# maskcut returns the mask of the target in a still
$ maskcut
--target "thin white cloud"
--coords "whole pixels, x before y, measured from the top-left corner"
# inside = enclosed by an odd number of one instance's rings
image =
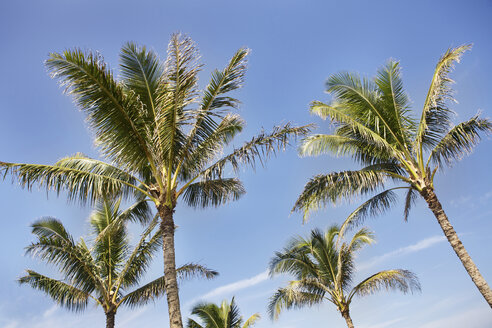
[[[395,327],[395,324],[399,322],[403,321],[407,318],[405,317],[402,317],[398,318],[386,321],[380,323],[367,326],[360,326],[363,328],[380,328]]]
[[[51,316],[57,311],[58,307],[57,305],[53,305],[52,307],[47,310],[43,313],[43,318],[47,318]]]
[[[264,271],[250,278],[245,279],[241,280],[216,288],[209,292],[205,294],[195,298],[187,303],[188,304],[194,303],[198,300],[203,299],[207,299],[223,295],[233,294],[231,293],[254,286],[262,282],[267,280],[269,276],[268,271]]]
[[[394,251],[378,256],[374,257],[371,259],[358,265],[358,267],[360,270],[369,268],[375,265],[385,261],[392,258],[412,253],[420,251],[428,248],[434,245],[442,242],[446,240],[444,236],[434,236],[422,240],[414,244],[404,247],[398,249]]]
[[[442,318],[428,322],[420,326],[422,328],[442,328],[455,327],[478,328],[492,327],[492,315],[489,308],[482,306],[457,314],[453,315],[449,315],[449,314]]]

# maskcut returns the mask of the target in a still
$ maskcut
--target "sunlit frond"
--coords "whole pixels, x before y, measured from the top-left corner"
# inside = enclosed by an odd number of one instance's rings
[[[387,270],[379,272],[371,276],[364,280],[356,286],[355,286],[348,299],[351,300],[354,295],[363,296],[377,292],[383,289],[390,290],[398,290],[404,293],[419,291],[421,290],[420,284],[415,274],[407,270]]]
[[[233,178],[226,179],[207,180],[191,184],[184,190],[183,200],[191,207],[199,207],[203,208],[211,206],[215,206],[216,207],[228,202],[237,200],[246,193],[243,185],[240,180]]]
[[[59,79],[61,84],[66,87],[66,91],[73,96],[75,101],[81,110],[85,112],[91,128],[96,132],[96,144],[109,158],[120,166],[132,170],[139,170],[151,160],[142,112],[142,103],[138,100],[137,95],[126,92],[122,85],[118,84],[100,54],[91,52],[86,53],[79,49],[67,50],[61,54],[52,53],[45,64],[53,77]]]
[[[480,140],[480,132],[484,132],[487,134],[492,134],[492,123],[489,119],[481,118],[477,115],[469,120],[461,123],[452,128],[437,144],[430,154],[429,160],[431,160],[441,168],[447,165],[449,166],[455,161],[459,160],[466,155],[472,152],[473,148],[477,145]]]
[[[304,214],[304,221],[306,221],[312,211],[325,206],[330,203],[336,203],[342,199],[350,199],[383,188],[387,177],[386,173],[379,170],[364,169],[357,171],[348,171],[336,172],[325,175],[318,175],[312,178],[305,186],[303,191],[296,201],[292,211],[302,211]]]
[[[451,117],[453,113],[447,106],[447,102],[454,101],[451,85],[454,81],[450,79],[449,75],[453,69],[455,63],[459,63],[461,57],[467,50],[471,49],[471,45],[464,45],[455,48],[451,48],[446,51],[437,64],[427,95],[424,105],[415,141],[416,146],[421,147],[430,148],[434,147],[448,130],[451,123]],[[418,155],[422,157],[421,148]]]
[[[176,270],[178,279],[182,280],[180,281],[191,279],[197,277],[201,278],[212,279],[218,276],[220,274],[216,271],[195,263],[189,263],[180,267]]]
[[[33,288],[42,291],[53,299],[57,304],[70,310],[76,312],[84,310],[87,306],[90,296],[90,294],[61,281],[50,278],[31,270],[26,270],[27,275],[24,276],[18,279],[19,284],[28,284]]]
[[[278,319],[278,318],[283,309],[301,308],[305,306],[310,306],[321,303],[324,297],[324,293],[321,289],[316,292],[303,291],[297,284],[290,284],[284,288],[279,288],[270,299],[268,306],[268,313],[272,319]]]

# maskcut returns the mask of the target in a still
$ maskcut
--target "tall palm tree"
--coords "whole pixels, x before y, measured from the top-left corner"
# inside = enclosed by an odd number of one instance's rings
[[[32,224],[32,231],[39,239],[27,247],[27,252],[47,263],[55,265],[62,273],[63,279],[55,279],[27,269],[26,274],[18,280],[20,284],[26,284],[45,293],[59,305],[73,311],[83,311],[91,300],[103,309],[106,315],[106,328],[113,328],[115,324],[115,316],[120,306],[137,307],[148,303],[165,294],[164,275],[142,286],[139,284],[151,261],[154,253],[162,246],[162,234],[160,229],[155,229],[159,221],[141,213],[146,213],[145,204],[138,203],[124,211],[120,211],[120,200],[113,202],[106,200],[99,203],[90,218],[93,242],[90,248],[82,238],[76,243],[61,222],[53,218],[43,218]],[[125,222],[130,219],[150,223],[133,249],[129,243]],[[201,276],[212,279],[218,273],[200,265],[190,263],[177,269],[178,277]]]
[[[241,164],[254,166],[288,145],[289,138],[306,134],[310,127],[294,127],[289,123],[275,127],[271,133],[262,132],[240,147],[223,156],[222,152],[243,128],[244,122],[239,115],[231,112],[240,102],[228,94],[242,86],[246,67],[247,48],[238,50],[224,69],[214,71],[210,82],[201,93],[197,86],[197,75],[201,67],[198,63],[198,52],[191,39],[174,34],[169,44],[167,60],[163,64],[153,51],[128,42],[121,50],[120,82],[115,79],[112,72],[98,53],[84,52],[78,49],[52,54],[45,64],[54,77],[58,78],[83,112],[87,115],[87,120],[95,135],[95,142],[108,162],[96,160],[79,154],[61,159],[53,165],[38,165],[0,162],[0,173],[10,174],[28,189],[37,184],[55,192],[66,191],[69,199],[93,202],[104,193],[124,195],[137,194],[154,204],[161,219],[166,294],[171,328],[183,328],[176,275],[174,237],[175,229],[174,212],[179,199],[187,206],[198,207],[217,206],[237,199],[246,192],[238,178],[224,176],[225,169],[230,166],[236,174]]]
[[[294,207],[293,211],[303,211],[305,220],[311,211],[344,198],[349,198],[381,191],[358,208],[351,216],[349,222],[358,223],[369,215],[376,215],[388,209],[396,200],[395,190],[406,190],[404,217],[406,221],[411,206],[419,193],[435,216],[447,239],[473,281],[488,303],[492,308],[492,291],[467,252],[445,213],[434,189],[434,179],[437,171],[450,165],[472,151],[479,141],[481,132],[492,133],[492,122],[488,119],[480,118],[478,114],[466,121],[453,126],[451,120],[453,113],[447,105],[453,98],[449,74],[464,52],[470,49],[470,45],[466,45],[447,50],[438,62],[425,100],[420,120],[415,120],[411,115],[408,98],[403,88],[399,63],[391,60],[379,70],[375,79],[361,79],[359,75],[345,72],[333,75],[327,80],[327,91],[334,97],[330,105],[315,100],[311,106],[311,112],[325,119],[329,118],[337,127],[332,135],[317,134],[306,138],[301,147],[301,155],[317,155],[327,153],[350,156],[362,165],[362,169],[317,175],[306,184]],[[406,185],[386,189],[388,180]]]
[[[351,288],[355,269],[354,255],[360,248],[374,241],[373,233],[364,228],[357,231],[348,243],[343,242],[341,227],[333,225],[324,232],[318,229],[312,230],[308,238],[297,237],[292,239],[282,251],[276,253],[270,264],[270,275],[285,273],[293,275],[295,280],[290,281],[285,287],[279,289],[271,298],[269,306],[269,313],[275,320],[284,308],[288,309],[314,305],[327,301],[334,304],[350,328],[354,327],[350,314],[350,305],[355,296],[367,296],[383,289],[390,290],[399,290],[405,293],[416,290],[420,291],[420,286],[418,280],[414,274],[407,270],[397,269],[381,271],[370,276]]]
[[[188,317],[187,328],[247,328],[251,327],[260,319],[260,315],[258,313],[254,314],[245,321],[243,321],[243,318],[240,314],[239,309],[233,297],[230,303],[225,300],[221,303],[220,307],[213,303],[201,303],[193,307],[191,314],[197,316],[201,319],[202,323],[201,325],[194,320]]]

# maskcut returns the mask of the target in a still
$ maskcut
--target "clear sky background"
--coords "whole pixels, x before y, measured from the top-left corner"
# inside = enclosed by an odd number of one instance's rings
[[[78,152],[98,157],[83,117],[55,81],[49,78],[42,63],[49,53],[75,47],[100,51],[117,74],[119,48],[130,39],[152,48],[164,58],[170,34],[179,31],[192,37],[199,47],[205,67],[200,76],[201,86],[206,85],[211,69],[223,67],[238,47],[252,48],[245,87],[237,94],[243,103],[240,112],[249,125],[234,143],[239,145],[265,127],[268,131],[275,124],[290,121],[300,124],[317,123],[320,131],[329,131],[328,124],[308,114],[309,103],[314,100],[330,100],[324,92],[324,82],[328,76],[341,70],[357,71],[370,77],[390,57],[401,61],[405,85],[416,111],[420,111],[437,59],[448,47],[473,42],[473,50],[467,53],[452,76],[457,82],[457,121],[465,120],[481,110],[483,116],[492,117],[492,64],[492,0],[456,1],[315,1],[305,0],[193,1],[143,0],[138,1],[46,0],[42,1],[0,1],[0,161],[51,163],[64,156]],[[311,229],[342,221],[358,203],[345,204],[319,212],[302,226],[300,214],[289,214],[292,205],[308,179],[315,174],[357,167],[348,159],[328,157],[300,158],[292,148],[253,172],[247,168],[240,174],[248,193],[239,201],[221,208],[202,211],[177,207],[176,253],[178,263],[199,262],[219,271],[221,276],[212,281],[190,281],[181,285],[181,296],[184,318],[198,300],[219,302],[235,295],[243,315],[263,314],[257,328],[345,327],[344,321],[330,304],[309,309],[284,312],[276,323],[265,314],[268,298],[288,277],[269,279],[265,271],[274,251],[281,249],[290,237],[297,234],[306,235]],[[367,221],[367,226],[376,231],[378,243],[363,250],[357,260],[359,267],[357,280],[382,269],[405,268],[414,271],[421,278],[422,294],[383,293],[354,301],[351,312],[355,325],[363,328],[406,327],[454,327],[483,328],[492,326],[492,313],[471,281],[447,242],[443,240],[440,228],[423,201],[419,201],[406,224],[402,218],[403,204],[378,219]],[[101,327],[105,323],[101,308],[90,307],[85,313],[73,314],[58,308],[44,294],[14,283],[26,267],[56,275],[53,269],[25,256],[23,248],[33,240],[28,226],[37,218],[50,215],[61,219],[75,237],[88,234],[87,217],[91,209],[67,203],[66,198],[36,190],[29,192],[8,181],[0,182],[1,223],[0,236],[0,328],[38,327]],[[436,190],[451,221],[485,278],[492,284],[491,238],[492,220],[491,138],[485,138],[473,154],[437,177]],[[116,317],[117,327],[168,327],[165,299],[133,312],[122,308]],[[160,252],[146,280],[156,277],[163,271]],[[136,238],[139,231],[135,226],[132,230]]]

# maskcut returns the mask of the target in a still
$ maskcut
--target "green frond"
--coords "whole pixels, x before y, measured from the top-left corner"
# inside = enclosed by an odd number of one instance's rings
[[[447,165],[449,166],[455,161],[459,160],[463,157],[471,152],[480,140],[480,132],[484,132],[487,134],[492,134],[492,123],[489,119],[481,118],[477,115],[469,120],[461,123],[450,129],[448,133],[439,141],[430,154],[429,160],[435,163],[441,168]]]
[[[372,125],[366,123],[350,111],[346,109],[344,104],[336,103],[329,105],[316,101],[310,105],[310,112],[319,116],[324,119],[329,117],[331,121],[336,123],[337,127],[335,134],[350,139],[346,140],[341,138],[333,139],[329,150],[336,154],[348,154],[352,155],[357,159],[366,164],[381,161],[388,161],[400,155],[398,149],[387,140],[385,134],[381,134],[377,127],[374,131]]]
[[[191,143],[184,158],[182,159],[183,167],[180,173],[183,180],[193,178],[200,173],[203,168],[216,158],[221,155],[223,150],[244,127],[245,123],[239,115],[233,114],[227,114],[218,125],[215,130],[208,135],[201,143],[195,146]]]
[[[393,190],[400,188],[391,188],[380,193],[372,197],[366,201],[358,207],[347,217],[342,225],[340,230],[340,234],[343,235],[345,231],[349,231],[354,227],[360,226],[367,218],[379,216],[389,210],[393,204],[397,201],[397,196]]]
[[[90,294],[61,281],[50,278],[31,270],[25,270],[28,274],[18,279],[19,284],[26,284],[45,293],[59,305],[75,312],[83,311],[87,306],[90,296]]]
[[[311,129],[310,125],[298,127],[294,127],[288,122],[286,125],[274,127],[272,132],[267,134],[263,132],[256,136],[239,148],[234,149],[230,154],[224,157],[203,171],[200,175],[205,179],[212,179],[221,178],[224,167],[228,164],[232,166],[234,172],[238,173],[241,163],[255,168],[257,162],[264,163],[266,159],[273,155],[278,151],[283,150],[289,145],[289,139],[306,135]]]
[[[147,50],[145,46],[140,47],[132,42],[128,42],[122,47],[120,57],[120,72],[125,87],[135,93],[144,105],[146,115],[143,116],[147,119],[147,124],[155,120],[156,94],[160,79],[163,73],[163,68],[157,55],[151,50]]]
[[[190,279],[197,277],[199,278],[212,279],[219,275],[218,271],[213,270],[201,265],[193,263],[189,263],[180,267],[176,270],[178,279],[182,281]]]
[[[261,315],[258,313],[256,313],[254,314],[246,320],[242,327],[243,328],[247,328],[252,327],[261,319]]]
[[[404,216],[404,220],[407,221],[409,216],[410,210],[413,205],[416,201],[417,197],[419,196],[418,193],[414,188],[410,187],[409,186],[405,199]]]
[[[243,195],[246,193],[243,185],[240,180],[233,178],[229,178],[227,179],[223,179],[207,180],[191,184],[184,190],[183,199],[188,206],[205,208],[211,206],[217,207],[225,203],[238,200]]]
[[[335,172],[325,175],[318,175],[314,177],[305,185],[304,189],[293,207],[292,211],[302,211],[304,214],[303,220],[307,221],[310,213],[331,203],[336,203],[342,199],[349,199],[372,192],[383,187],[387,178],[387,174],[377,169],[364,169],[357,171],[349,171]]]
[[[65,50],[62,54],[52,53],[46,62],[46,66],[53,77],[59,79],[62,86],[66,86],[66,92],[72,95],[79,108],[86,113],[90,127],[94,130],[96,137],[96,145],[101,149],[103,153],[120,166],[133,171],[138,170],[147,165],[151,159],[146,138],[146,129],[142,115],[143,105],[136,95],[127,92],[122,85],[116,82],[110,70],[100,54],[91,52],[85,53],[79,49]]]
[[[81,155],[77,155],[61,159],[53,165],[25,164],[0,162],[0,172],[3,171],[4,175],[10,174],[12,178],[18,181],[21,186],[31,190],[34,185],[45,187],[47,191],[53,191],[58,194],[62,191],[66,191],[69,200],[78,200],[83,203],[87,202],[92,203],[107,194],[128,196],[132,194],[136,188],[137,179],[125,172],[107,164],[87,158]]]
[[[404,293],[419,291],[421,290],[420,284],[415,274],[407,270],[397,269],[399,270],[389,270],[381,271],[371,276],[364,280],[356,286],[355,286],[348,299],[350,301],[354,295],[363,296],[375,293],[383,289],[390,290],[398,290]]]
[[[471,45],[463,45],[458,47],[448,49],[438,62],[424,103],[422,114],[418,128],[415,141],[416,147],[432,148],[437,144],[442,137],[449,129],[451,122],[451,117],[453,113],[447,106],[447,102],[454,101],[451,85],[454,81],[450,79],[449,75],[454,68],[454,63],[459,63],[462,56],[466,51],[471,49]],[[419,156],[422,157],[422,149],[419,149]]]
[[[190,318],[187,319],[187,323],[186,327],[189,328],[204,328],[204,327],[197,323],[197,322]]]
[[[323,293],[312,293],[300,290],[295,285],[293,286],[289,284],[286,288],[279,288],[270,299],[268,306],[268,312],[271,318],[272,319],[276,320],[284,309],[301,308],[305,306],[311,306],[319,303],[323,301]]]

